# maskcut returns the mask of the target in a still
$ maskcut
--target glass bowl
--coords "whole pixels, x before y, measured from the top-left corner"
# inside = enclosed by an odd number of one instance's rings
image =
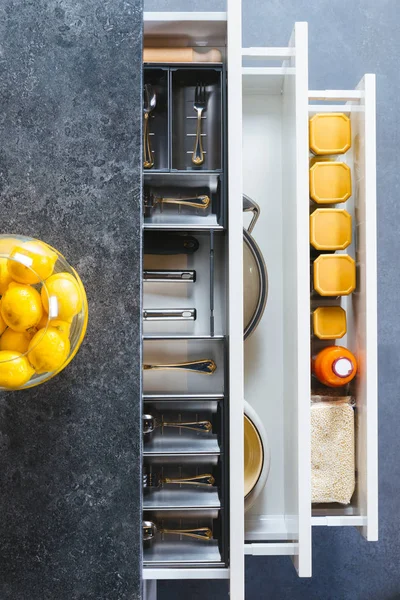
[[[47,381],[66,367],[76,354],[85,336],[88,318],[88,308],[85,290],[80,277],[60,252],[42,241],[19,235],[0,235],[0,390],[26,389]]]

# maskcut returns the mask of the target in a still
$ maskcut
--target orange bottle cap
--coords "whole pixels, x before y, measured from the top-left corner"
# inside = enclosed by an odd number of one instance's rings
[[[352,194],[352,190],[351,169],[346,163],[342,162],[322,160],[314,163],[311,167],[309,173],[310,196],[313,201],[319,204],[333,204],[345,202]]]
[[[346,314],[345,310],[339,306],[328,306],[326,307],[318,307],[313,313],[313,327],[314,335],[320,339],[326,340],[342,338],[347,332]]]
[[[350,245],[352,238],[352,219],[350,214],[344,209],[325,209],[316,209],[310,216],[310,243],[318,250],[337,250],[344,249]]]
[[[332,255],[320,255],[314,262],[314,289],[322,296],[334,296],[347,295],[353,292],[356,286],[356,266],[353,258],[345,254],[336,254]]]
[[[315,115],[310,119],[309,126],[309,145],[312,152],[317,155],[344,154],[351,146],[351,126],[350,119],[343,113],[320,113]]]

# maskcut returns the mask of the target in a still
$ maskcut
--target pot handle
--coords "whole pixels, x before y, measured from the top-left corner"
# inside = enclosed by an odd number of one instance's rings
[[[247,229],[248,233],[251,234],[258,219],[260,212],[260,208],[258,204],[249,197],[243,193],[243,212],[252,212],[253,216],[251,221]]]

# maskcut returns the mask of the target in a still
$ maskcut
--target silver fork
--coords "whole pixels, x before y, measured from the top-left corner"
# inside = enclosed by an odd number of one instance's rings
[[[192,163],[198,166],[204,163],[204,153],[202,145],[201,135],[202,129],[202,125],[201,121],[203,112],[206,108],[206,89],[204,84],[198,83],[196,86],[195,91],[194,110],[197,111],[197,118],[196,137],[193,154],[192,155]]]

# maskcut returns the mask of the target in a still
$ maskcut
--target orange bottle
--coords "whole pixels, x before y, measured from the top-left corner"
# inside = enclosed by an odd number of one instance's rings
[[[329,346],[320,351],[314,359],[312,363],[312,369],[314,374],[320,382],[329,387],[340,387],[350,382],[355,377],[357,370],[357,362],[355,357],[347,348],[340,346]]]

